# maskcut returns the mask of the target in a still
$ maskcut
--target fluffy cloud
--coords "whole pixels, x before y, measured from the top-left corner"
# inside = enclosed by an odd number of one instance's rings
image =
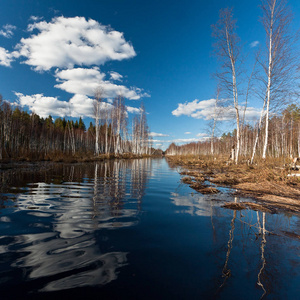
[[[191,138],[187,139],[175,139],[167,141],[165,142],[172,143],[180,143],[178,144],[185,143],[198,142],[202,140],[203,139],[195,138]]]
[[[211,120],[214,116],[215,102],[217,100],[213,99],[200,101],[196,99],[191,102],[185,102],[184,104],[180,103],[178,104],[178,108],[173,111],[172,110],[172,114],[178,117],[182,115],[190,116],[191,117],[197,119]],[[227,106],[229,107],[217,107],[216,115],[218,116],[218,120],[223,121],[227,121],[235,118],[236,111],[233,107]],[[252,107],[248,107],[245,116],[246,120],[250,120],[257,119],[260,115],[260,110]],[[240,112],[242,112],[243,108],[241,105]]]
[[[141,113],[141,109],[139,108],[132,107],[130,106],[126,106],[126,108],[127,112],[136,114]]]
[[[112,71],[110,73],[110,78],[111,80],[122,81],[123,76],[120,74],[116,72]]]
[[[195,136],[200,137],[206,137],[209,135],[206,133],[199,133]]]
[[[62,117],[66,116],[77,117],[94,117],[93,108],[94,110],[94,100],[84,95],[77,94],[72,97],[68,102],[60,100],[56,97],[47,97],[42,94],[28,95],[24,95],[21,93],[15,93],[18,99],[16,105],[25,106],[29,108],[29,109],[44,118],[50,115]],[[106,102],[102,102],[100,109],[105,110],[109,110],[113,108],[112,104]],[[126,106],[127,112],[131,113],[135,113],[140,112],[140,109]]]
[[[7,38],[11,38],[12,37],[14,33],[12,32],[17,28],[14,26],[9,24],[5,24],[7,25],[4,25],[0,31],[0,35],[1,35]]]
[[[259,41],[252,41],[254,42],[250,43],[250,47],[253,48],[258,46],[259,45]]]
[[[19,105],[28,107],[31,111],[33,111],[42,117],[46,117],[50,114],[52,114],[58,116],[63,116],[68,115],[70,108],[68,102],[59,100],[55,97],[46,97],[42,94],[28,95],[24,95],[21,93],[15,93],[18,98],[18,103]]]
[[[63,90],[69,93],[87,95],[93,97],[95,93],[96,89],[100,88],[103,93],[103,98],[113,98],[118,95],[122,95],[126,98],[132,100],[137,100],[148,95],[142,92],[142,90],[137,88],[132,88],[130,89],[122,85],[118,85],[111,82],[107,80],[104,80],[105,74],[100,72],[99,68],[95,67],[91,69],[81,68],[68,69],[56,72],[55,76],[58,83],[55,87]]]
[[[20,55],[26,58],[25,63],[31,66],[38,71],[42,71],[49,70],[54,67],[63,68],[72,68],[76,65],[83,66],[100,65],[111,60],[121,60],[130,58],[135,56],[136,54],[131,44],[125,41],[123,34],[99,23],[91,19],[87,20],[83,17],[66,18],[62,16],[54,18],[49,22],[44,21],[32,23],[28,27],[28,32],[38,31],[38,34],[33,34],[28,38],[22,38],[20,42],[17,46]]]
[[[32,15],[29,19],[30,21],[34,21],[35,22],[39,21],[43,19],[43,17],[33,16]]]
[[[151,132],[149,135],[152,137],[166,137],[170,135],[159,133]]]
[[[197,99],[193,100],[195,101],[189,102],[185,102],[184,104],[180,103],[178,104],[178,108],[173,111],[172,110],[172,114],[178,117],[179,116],[183,115],[192,116],[193,113],[197,112],[201,112],[205,113],[207,109],[208,110],[210,111],[213,106],[214,108],[215,103],[215,99],[206,100],[200,101]]]
[[[18,100],[17,104],[21,106],[25,106],[29,108],[29,109],[42,117],[47,117],[50,113],[50,115],[63,117],[66,116],[77,117],[84,116],[93,117],[93,99],[87,97],[83,95],[75,95],[68,101],[70,102],[60,100],[56,97],[47,97],[42,94],[28,95],[24,95],[21,93],[16,93]],[[103,102],[101,109],[111,109],[112,105],[108,103]]]
[[[0,65],[8,67],[12,64],[11,63],[14,59],[14,55],[5,49],[1,47],[0,48]]]
[[[151,97],[141,89],[136,87],[128,87],[117,84],[113,81],[122,81],[123,76],[115,71],[109,72],[109,78],[94,65],[101,65],[108,61],[128,59],[135,56],[136,54],[131,44],[125,41],[123,33],[116,31],[93,20],[81,17],[67,18],[61,16],[54,18],[49,22],[43,21],[38,17],[33,16],[29,19],[33,23],[28,26],[29,37],[21,39],[12,53],[0,47],[0,65],[9,67],[12,61],[18,58],[24,58],[22,62],[30,66],[36,71],[49,71],[56,79],[56,87],[73,95],[69,101],[63,101],[56,97],[47,97],[42,94],[26,95],[17,92],[18,105],[26,106],[31,110],[44,117],[50,114],[56,116],[70,116],[74,117],[83,116],[91,117],[93,113],[93,98],[96,90],[100,89],[107,101],[101,104],[107,108],[111,105],[111,98],[121,95],[130,100],[137,100],[142,97]],[[7,24],[0,33],[8,37],[15,28]],[[139,113],[140,109],[128,106],[127,113]]]
[[[192,133],[190,132],[185,132],[184,134],[188,135]]]

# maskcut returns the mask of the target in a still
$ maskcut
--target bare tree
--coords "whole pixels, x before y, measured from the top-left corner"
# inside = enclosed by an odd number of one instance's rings
[[[3,157],[2,152],[2,146],[4,141],[3,138],[3,118],[2,103],[3,99],[2,101],[2,96],[0,93],[0,159],[1,161]]]
[[[95,154],[98,155],[100,154],[99,140],[100,136],[100,128],[101,108],[101,104],[103,101],[103,92],[101,88],[97,88],[95,92],[94,99],[94,109],[95,127],[96,134],[95,141]]]
[[[219,19],[217,23],[212,26],[213,36],[216,40],[215,46],[215,53],[217,57],[222,63],[222,68],[223,72],[217,72],[216,76],[218,78],[221,85],[224,90],[231,93],[233,98],[233,106],[235,110],[236,120],[236,139],[235,160],[236,164],[238,162],[240,147],[240,118],[238,98],[238,89],[237,78],[239,74],[238,67],[238,62],[240,54],[239,43],[239,39],[236,33],[236,20],[233,19],[233,14],[232,9],[227,8],[220,10]]]
[[[146,111],[144,106],[141,102],[140,113],[134,117],[132,125],[132,152],[138,155],[149,154],[152,142],[152,140],[150,137],[148,123],[147,125]]]
[[[108,154],[110,149],[109,148],[108,138],[109,130],[109,121],[111,118],[111,108],[110,110],[106,104],[105,113],[105,154]],[[111,131],[110,133],[110,138],[111,136]]]
[[[220,88],[218,85],[217,89],[217,93],[216,96],[214,109],[213,114],[213,121],[211,131],[211,155],[214,155],[214,147],[215,131],[217,122],[219,118],[220,112],[219,108],[218,110],[219,102]]]
[[[266,33],[267,53],[266,61],[261,63],[266,77],[263,81],[265,84],[265,101],[264,106],[266,106],[265,119],[265,136],[262,156],[265,160],[267,151],[269,135],[269,121],[271,105],[275,106],[276,103],[281,103],[291,92],[290,88],[293,81],[292,71],[294,68],[292,53],[291,49],[292,39],[289,33],[289,27],[291,20],[291,14],[287,6],[286,0],[263,0],[261,6],[263,15],[261,20]]]
[[[112,113],[113,117],[115,130],[114,134],[115,134],[114,152],[115,154],[119,154],[123,152],[123,148],[121,146],[121,138],[122,138],[121,134],[124,128],[127,124],[126,123],[126,110],[124,102],[124,98],[122,95],[118,95],[120,96],[115,97],[113,103],[114,108]]]

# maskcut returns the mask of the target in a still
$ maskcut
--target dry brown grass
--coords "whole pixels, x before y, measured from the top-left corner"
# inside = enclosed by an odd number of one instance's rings
[[[246,206],[241,203],[229,202],[231,203],[227,203],[222,206],[222,207],[234,210],[241,210],[246,209]]]
[[[7,158],[0,160],[1,163],[26,162],[41,162],[45,161],[69,163],[85,162],[102,161],[109,159],[132,159],[139,158],[154,157],[156,156],[144,155],[137,155],[130,153],[125,153],[117,155],[111,154],[102,154],[95,156],[92,152],[86,153],[76,153],[75,155],[59,152],[52,152],[47,154],[38,153],[34,153],[27,156],[22,156],[9,159]]]
[[[186,184],[192,184],[193,182],[192,178],[187,176],[182,178],[181,177],[181,181]]]
[[[229,185],[237,189],[237,195],[252,197],[260,201],[262,207],[255,207],[258,209],[270,209],[265,205],[269,205],[273,208],[283,209],[296,212],[300,212],[300,177],[289,177],[288,175],[291,171],[288,159],[275,159],[259,160],[253,165],[249,165],[247,160],[242,161],[237,165],[227,160],[221,156],[215,159],[203,156],[176,156],[167,158],[174,165],[179,165],[187,169],[184,174],[191,176],[197,180],[197,176],[203,180],[207,180],[219,185]],[[249,204],[248,207],[254,209],[254,206]],[[195,185],[190,186],[196,190]],[[201,193],[200,188],[198,189]]]
[[[190,185],[190,187],[199,192],[202,194],[215,194],[220,192],[215,188],[211,187],[209,187],[200,182],[195,182]]]

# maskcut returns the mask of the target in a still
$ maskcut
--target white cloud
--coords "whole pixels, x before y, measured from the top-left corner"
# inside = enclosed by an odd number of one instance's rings
[[[247,107],[246,113],[245,115],[245,119],[248,121],[252,120],[256,120],[259,119],[261,113],[261,109],[256,108],[252,107]]]
[[[11,66],[11,63],[14,59],[14,55],[5,49],[1,47],[0,48],[0,65],[8,67]]]
[[[253,48],[258,46],[259,45],[259,41],[252,41],[254,42],[250,43],[250,47]]]
[[[192,133],[190,132],[185,132],[184,134],[188,135]]]
[[[120,74],[116,72],[112,71],[110,73],[110,78],[111,80],[122,81],[123,76]]]
[[[206,137],[209,135],[206,133],[199,133],[195,136],[200,137]]]
[[[178,108],[173,111],[172,110],[172,114],[178,117],[179,116],[183,115],[192,116],[193,113],[198,112],[205,112],[208,110],[210,111],[215,105],[215,99],[206,100],[200,101],[197,99],[193,100],[195,101],[189,102],[185,102],[184,104],[180,103],[178,104]]]
[[[77,117],[83,117],[85,116],[93,118],[93,99],[90,98],[84,95],[75,95],[68,101],[70,102],[60,100],[56,97],[47,97],[42,94],[28,95],[24,95],[21,93],[15,93],[18,98],[17,104],[23,107],[25,106],[29,108],[29,110],[33,111],[42,117],[46,117],[50,115],[62,117],[66,116]],[[104,102],[100,104],[102,109],[111,109],[112,105],[108,103]]]
[[[55,74],[56,80],[59,83],[54,86],[69,93],[76,94],[81,94],[91,96],[93,96],[96,90],[99,86],[99,83],[103,81],[105,74],[100,72],[98,68],[87,69],[83,68],[74,68],[76,69],[57,70]]]
[[[54,86],[69,93],[87,95],[93,97],[97,88],[100,88],[103,92],[103,98],[113,98],[119,95],[122,95],[126,98],[132,100],[137,100],[143,97],[150,96],[147,94],[142,92],[142,90],[137,88],[132,88],[130,89],[122,85],[118,85],[111,82],[107,80],[104,80],[105,74],[100,72],[99,68],[95,67],[91,69],[81,68],[69,69],[60,71],[56,71],[56,81],[59,83]]]
[[[109,78],[94,65],[103,64],[108,61],[128,59],[135,56],[136,54],[131,44],[125,41],[123,33],[116,31],[93,20],[80,17],[69,18],[61,17],[54,18],[49,22],[43,21],[38,17],[32,15],[30,19],[33,23],[28,26],[29,37],[21,39],[15,48],[16,50],[12,52],[0,47],[0,65],[9,67],[12,61],[23,56],[26,60],[21,62],[29,65],[36,71],[45,71],[56,68],[53,74],[56,79],[56,87],[73,95],[69,101],[63,101],[56,97],[48,97],[41,94],[27,95],[16,93],[19,105],[26,106],[31,110],[44,117],[50,114],[56,116],[84,116],[91,117],[93,113],[93,98],[96,90],[100,88],[103,92],[103,97],[108,100],[101,105],[109,107],[114,97],[121,95],[130,100],[137,100],[142,97],[151,97],[141,89],[136,87],[128,87],[114,83],[113,81],[122,81],[123,76],[115,71],[109,72]],[[126,110],[130,113],[139,113],[141,109],[128,106]],[[6,30],[15,29],[7,25]]]
[[[4,25],[0,31],[0,35],[1,35],[7,38],[11,38],[13,36],[14,32],[13,32],[16,28],[17,27],[9,24],[5,24],[7,25]]]
[[[64,101],[60,101],[57,97],[46,97],[42,94],[28,95],[24,95],[21,93],[15,93],[18,98],[18,104],[22,106],[26,106],[32,111],[33,111],[42,117],[46,117],[50,114],[51,115],[52,114],[58,116],[63,116],[68,115],[69,109],[69,107],[68,102]]]
[[[165,141],[152,139],[147,140],[150,142],[156,143],[167,142]]]
[[[179,116],[184,115],[189,116],[193,118],[198,119],[210,120],[214,118],[215,99],[206,100],[200,101],[196,99],[191,102],[185,102],[184,104],[180,103],[178,104],[178,108],[173,111],[172,110],[172,114],[178,117]],[[229,106],[227,107],[217,107],[218,111],[216,113],[219,121],[227,121],[235,118],[236,114],[235,109]],[[255,119],[260,116],[260,110],[252,107],[248,107],[245,116],[246,120],[251,120]],[[243,108],[244,107],[240,106],[239,109],[242,114]]]
[[[32,15],[29,19],[30,21],[34,21],[35,22],[39,21],[43,19],[43,17],[34,16]]]
[[[99,65],[112,60],[121,60],[130,58],[135,56],[136,54],[131,44],[124,40],[123,33],[113,30],[107,26],[102,25],[96,21],[91,19],[87,20],[83,17],[79,17],[67,18],[62,16],[53,18],[50,22],[42,21],[31,24],[27,27],[29,32],[38,31],[38,34],[33,34],[28,38],[22,38],[17,47],[21,56],[26,58],[25,63],[31,66],[38,71],[42,71],[49,70],[54,67],[63,68],[72,68],[76,65],[83,66]]]
[[[85,117],[83,116],[93,117],[93,112],[94,104],[93,106],[94,100],[84,95],[76,94],[69,101],[69,106],[70,110],[68,115],[74,117]],[[104,105],[104,104],[105,103],[101,104]]]
[[[141,112],[141,110],[142,109],[129,106],[126,106],[126,108],[127,112],[132,113],[133,113],[137,114]]]
[[[148,135],[152,137],[166,137],[170,135],[159,133],[152,132]]]
[[[201,139],[194,138],[191,138],[187,139],[175,139],[167,141],[167,142],[172,143],[184,143],[199,142],[200,140]]]

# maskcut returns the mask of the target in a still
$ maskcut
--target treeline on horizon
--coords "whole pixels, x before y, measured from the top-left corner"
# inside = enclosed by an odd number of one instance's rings
[[[269,141],[267,150],[270,157],[278,158],[281,157],[300,157],[300,106],[293,104],[291,104],[279,114],[270,118],[269,123]],[[219,138],[215,137],[202,141],[187,144],[180,146],[173,143],[170,145],[166,151],[166,155],[224,155],[232,159],[232,150],[236,142],[236,128],[231,132],[225,133]],[[258,126],[245,125],[242,129],[240,148],[240,153],[243,158],[251,159],[253,154],[253,148],[255,144],[257,133],[259,136],[256,153],[257,157],[261,157],[263,153],[264,142],[263,141],[263,136],[266,124],[263,122],[260,132],[258,133]]]
[[[250,46],[258,49],[254,55],[245,54],[238,33],[237,21],[234,17],[232,8],[221,9],[219,13],[219,19],[212,27],[212,35],[215,41],[214,46],[214,54],[219,64],[218,68],[214,75],[216,82],[215,106],[210,116],[212,121],[209,140],[182,146],[170,145],[166,152],[168,154],[220,154],[231,155],[231,159],[238,163],[241,156],[246,156],[252,163],[255,159],[271,157],[300,157],[299,84],[300,59],[299,50],[299,32],[292,31],[293,14],[286,0],[260,0],[260,21],[262,30],[265,34],[265,43],[253,42]],[[233,113],[235,128],[231,134],[227,134],[217,139],[215,133],[219,124],[228,116],[228,112]],[[261,111],[256,124],[247,122],[247,114],[250,102],[254,99],[261,104]]]
[[[81,117],[75,121],[59,117],[54,120],[51,115],[44,119],[33,112],[31,114],[18,108],[3,100],[0,94],[0,160],[9,159],[40,160],[48,160],[63,157],[73,157],[77,156],[88,157],[96,157],[102,154],[108,157],[111,156],[117,157],[129,155],[140,156],[152,154],[154,151],[149,133],[145,111],[142,106],[139,113],[134,116],[131,126],[131,132],[129,133],[127,121],[127,113],[123,97],[115,98],[111,109],[104,109],[100,106],[102,99],[95,97],[95,112],[95,125],[91,122],[87,129]]]

